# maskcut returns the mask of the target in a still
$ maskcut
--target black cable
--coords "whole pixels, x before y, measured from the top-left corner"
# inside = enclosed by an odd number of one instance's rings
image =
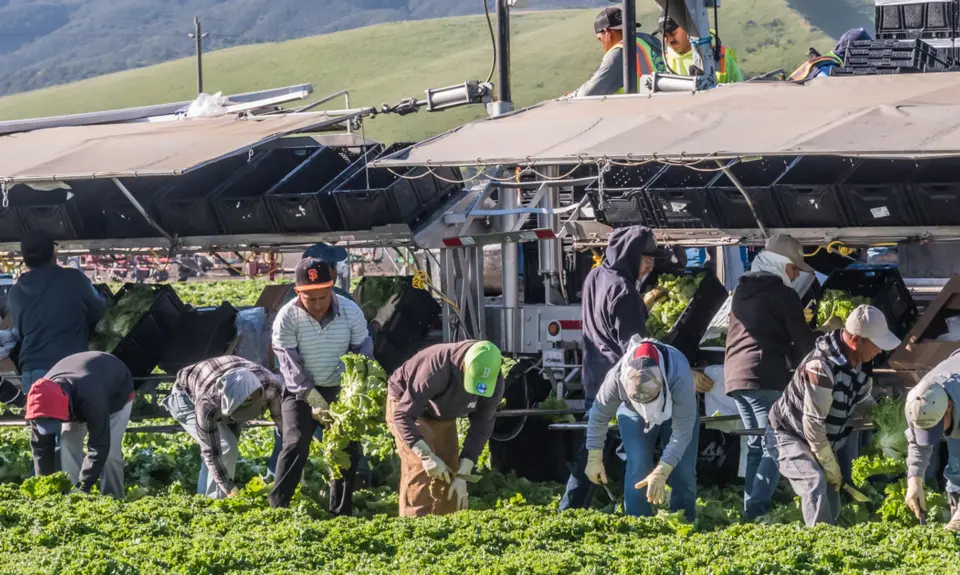
[[[487,3],[487,0],[483,0],[484,12],[488,25],[491,40],[492,52],[493,54],[491,68],[486,81],[488,83],[491,81],[495,73],[497,62],[496,39]]]
[[[667,22],[669,21],[669,9],[670,3],[669,0],[665,3],[664,12],[660,26],[661,32],[661,45],[663,62],[667,72],[673,75],[677,75],[670,65],[667,54],[666,31]]]
[[[716,42],[714,50],[715,52],[715,67],[720,68],[721,49],[722,50],[719,32],[718,7],[718,0],[714,0],[714,34],[716,38]]]

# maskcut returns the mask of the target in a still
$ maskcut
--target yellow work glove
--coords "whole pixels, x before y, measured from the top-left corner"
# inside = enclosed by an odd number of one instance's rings
[[[431,449],[423,439],[416,441],[411,450],[421,459],[422,467],[429,477],[450,483],[452,473],[448,467]]]
[[[842,483],[842,475],[839,464],[831,447],[827,446],[818,451],[814,451],[815,457],[823,469],[827,483],[839,491]]]
[[[603,462],[603,449],[593,449],[588,451],[588,457],[585,469],[585,474],[590,481],[595,484],[607,484],[607,479]]]
[[[465,479],[455,476],[448,491],[448,499],[452,500],[456,499],[456,510],[464,510],[468,508],[468,500],[467,483]],[[469,475],[474,468],[474,462],[468,459],[461,459],[457,475]]]
[[[665,499],[665,489],[667,478],[674,468],[670,465],[660,462],[650,474],[646,478],[635,485],[636,490],[646,487],[647,491],[647,501],[654,505],[660,505],[664,503]]]
[[[808,325],[813,319],[813,315],[814,315],[812,310],[808,308],[803,308],[803,310],[805,321]]]
[[[918,476],[910,476],[907,481],[907,490],[905,500],[906,505],[915,515],[919,521],[922,513],[926,511],[925,493],[922,478]]]
[[[237,487],[235,487],[227,494],[226,498],[232,498],[237,496],[241,494],[241,490]]]
[[[655,287],[644,295],[643,299],[645,306],[649,308],[657,301],[669,293],[665,288],[659,287]]]
[[[319,391],[314,388],[310,390],[306,396],[305,400],[311,409],[313,419],[319,423],[324,424],[330,422],[329,413],[330,405],[322,396]]]
[[[710,391],[714,385],[715,382],[708,376],[704,373],[699,371],[693,371],[693,374],[696,391],[699,393],[705,393]]]

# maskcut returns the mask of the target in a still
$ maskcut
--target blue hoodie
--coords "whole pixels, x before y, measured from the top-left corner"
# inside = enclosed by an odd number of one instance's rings
[[[21,339],[19,359],[21,371],[48,370],[61,360],[73,354],[87,351],[89,346],[89,332],[92,325],[102,318],[106,310],[106,305],[89,280],[81,271],[52,264],[47,264],[23,273],[9,293],[8,306]]]
[[[643,254],[653,255],[657,248],[655,239],[649,228],[633,226],[616,230],[610,236],[603,264],[590,272],[585,280],[582,294],[583,364],[582,381],[586,398],[591,399],[595,397],[607,373],[617,362],[626,350],[632,336],[646,337],[645,324],[647,317],[647,311],[637,287]]]

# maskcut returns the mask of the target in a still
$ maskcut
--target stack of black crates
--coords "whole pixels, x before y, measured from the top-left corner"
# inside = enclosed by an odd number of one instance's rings
[[[957,40],[960,23],[960,0],[943,0],[918,3],[907,0],[877,0],[876,13],[876,40],[853,42],[844,55],[844,66],[835,70],[832,75],[867,75],[936,72],[954,68],[957,57]]]

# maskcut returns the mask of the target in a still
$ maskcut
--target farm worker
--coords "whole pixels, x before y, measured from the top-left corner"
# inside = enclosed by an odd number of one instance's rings
[[[669,483],[672,489],[670,507],[672,512],[683,511],[687,520],[693,522],[696,517],[696,463],[698,448],[699,420],[693,373],[685,356],[677,349],[654,340],[633,336],[624,356],[610,369],[601,386],[589,414],[586,442],[589,455],[585,473],[593,484],[607,483],[603,460],[603,450],[609,422],[616,416],[626,454],[626,464],[624,504],[626,514],[632,516],[654,516],[656,512],[652,505],[663,504],[665,497],[665,486]],[[662,449],[660,460],[655,463],[655,451]]]
[[[620,7],[608,7],[600,12],[595,21],[594,30],[605,52],[599,67],[589,79],[568,97],[602,96],[624,93],[623,78],[623,29],[622,12]],[[636,36],[637,52],[637,65],[638,87],[643,76],[648,76],[656,72],[662,73],[666,70],[663,59],[660,42],[648,34],[637,32]]]
[[[835,68],[843,66],[845,54],[852,42],[873,39],[863,28],[853,28],[844,33],[833,50],[823,57],[812,48],[810,50],[810,58],[790,75],[788,80],[798,82],[820,77],[830,76]]]
[[[321,259],[307,258],[298,263],[295,272],[297,298],[285,304],[278,313],[273,325],[272,346],[280,365],[285,387],[282,402],[282,447],[276,470],[276,479],[269,499],[272,507],[287,507],[300,481],[309,454],[310,442],[319,424],[327,421],[330,404],[335,402],[340,390],[340,377],[344,367],[340,357],[349,352],[372,356],[372,343],[362,311],[356,304],[332,291],[335,277],[330,266]],[[353,442],[348,448],[352,465],[330,487],[330,511],[339,515],[351,515],[353,482],[361,455],[359,442]]]
[[[872,361],[880,351],[892,351],[901,342],[889,329],[883,313],[873,306],[861,305],[854,309],[846,320],[845,327],[826,334],[816,340],[815,349],[803,359],[782,396],[771,408],[766,433],[766,444],[777,452],[779,472],[787,478],[800,499],[805,523],[809,526],[822,523],[835,524],[840,511],[839,490],[843,482],[841,469],[836,454],[844,445],[850,435],[854,418],[868,413],[874,404],[872,396]]]
[[[59,361],[71,355],[88,350],[89,344],[88,338],[93,325],[104,316],[107,306],[84,273],[76,269],[60,267],[56,260],[56,242],[47,232],[33,230],[21,239],[21,252],[27,271],[21,275],[10,291],[8,305],[21,340],[19,363],[22,391],[26,396],[32,383],[41,377]]]
[[[801,271],[812,272],[812,268],[804,262],[802,245],[789,235],[778,234],[768,239],[764,249],[755,258],[750,272],[742,276],[732,298],[724,365],[725,391],[736,403],[744,429],[766,428],[770,409],[786,388],[791,378],[791,366],[795,368],[814,347],[818,332],[808,326],[809,321],[800,298],[793,286]],[[765,454],[763,436],[748,436],[744,496],[744,517],[751,520],[768,512],[779,478],[776,460]]]
[[[664,38],[668,45],[666,56],[668,71],[683,76],[692,76],[696,70],[694,66],[694,53],[689,35],[676,22],[673,18],[661,16],[660,24]],[[725,46],[721,46],[718,60],[716,64],[716,81],[721,84],[739,82],[744,81],[743,74],[736,58],[734,51]],[[716,34],[712,29],[710,34]]]
[[[926,511],[926,500],[923,482],[933,451],[939,447],[941,438],[946,437],[948,460],[944,473],[952,518],[945,527],[952,531],[960,531],[960,423],[957,409],[960,404],[960,354],[955,353],[935,367],[908,393],[905,410],[908,427],[907,484],[906,505],[920,518]]]
[[[606,375],[624,354],[633,336],[646,337],[647,306],[663,295],[660,290],[654,290],[642,297],[637,287],[654,270],[655,260],[669,257],[670,251],[658,246],[651,229],[640,226],[632,226],[615,230],[610,234],[604,260],[601,264],[590,271],[583,284],[582,300],[583,358],[582,381],[585,399],[584,407],[589,413],[595,397]],[[560,511],[572,508],[586,508],[591,501],[594,487],[585,474],[588,453],[585,442],[582,446],[559,507]]]
[[[266,409],[277,426],[282,428],[281,403],[283,392],[283,380],[261,366],[240,357],[230,355],[209,359],[189,366],[179,371],[171,393],[162,404],[192,438],[199,442],[202,459],[197,492],[215,498],[224,498],[240,492],[234,481],[241,424],[259,417]]]
[[[99,352],[83,352],[68,356],[57,363],[30,387],[27,398],[25,419],[29,422],[35,473],[40,477],[56,472],[56,435],[60,434],[60,457],[63,471],[71,478],[77,490],[88,493],[99,478],[101,494],[124,498],[124,465],[121,448],[122,440],[130,417],[134,395],[133,381],[130,371],[121,360],[110,354]],[[86,455],[82,441],[88,435]]]
[[[468,508],[467,480],[493,430],[495,412],[504,392],[504,382],[501,372],[501,352],[495,345],[487,341],[470,340],[449,344],[433,345],[419,352],[401,366],[389,379],[386,418],[388,427],[395,438],[401,462],[401,473],[399,493],[399,512],[401,516],[443,515]],[[469,429],[459,453],[456,419],[469,417]]]

